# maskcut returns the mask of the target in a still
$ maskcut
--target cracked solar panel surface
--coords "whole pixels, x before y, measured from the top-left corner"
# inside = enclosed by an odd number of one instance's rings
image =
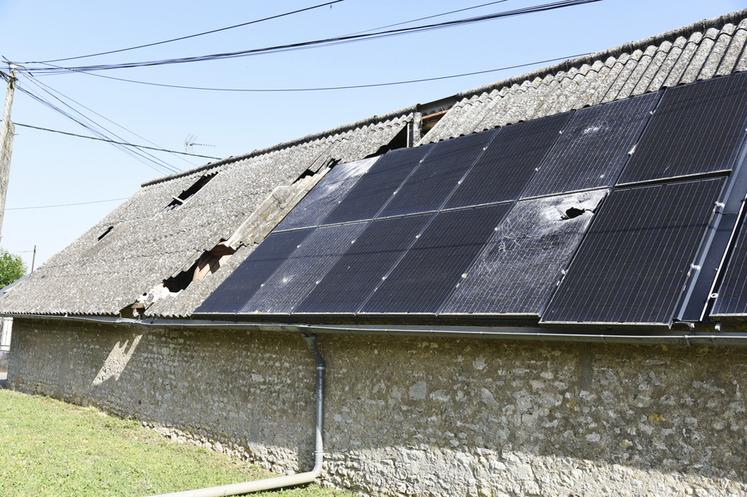
[[[712,79],[666,90],[631,159],[621,174],[620,184],[675,177],[733,169],[745,139],[745,127],[747,123],[747,73],[740,73],[731,76]]]
[[[561,271],[567,267],[593,217],[593,213],[606,194],[608,190],[598,190],[522,201],[515,204],[504,220],[500,223],[484,248],[459,282],[453,294],[440,310],[441,314],[487,314],[540,315],[545,307],[562,276]]]
[[[377,220],[372,221],[351,247],[338,261],[298,308],[297,313],[312,313],[329,312],[352,313],[358,310],[386,274],[416,240],[416,236],[434,214],[425,214]]]
[[[660,98],[660,92],[583,109],[575,113],[529,183],[522,196],[523,198],[598,188],[614,185],[629,157],[629,153],[640,137],[645,125],[651,116],[651,112]]]
[[[376,162],[359,180],[342,201],[324,220],[322,224],[328,224],[373,218],[392,196],[397,189],[414,168],[418,166],[420,160],[433,148],[432,144],[419,147],[393,150],[380,157]]]
[[[402,185],[380,215],[385,216],[402,215],[435,210],[442,206],[449,194],[458,186],[458,182],[473,163],[482,153],[495,134],[495,130],[491,130],[437,143],[432,151]]]
[[[671,324],[677,304],[699,245],[705,233],[724,182],[724,178],[712,178],[692,181],[645,186],[616,190],[607,199],[599,210],[560,286],[544,314],[542,323],[584,323]]]
[[[308,228],[294,231],[271,233],[247,258],[203,303],[195,312],[204,313],[239,313],[246,303],[268,278],[284,263],[288,256],[296,250],[298,246],[313,230]]]
[[[717,290],[718,296],[711,312],[711,316],[736,316],[743,317],[747,316],[747,216],[741,221],[732,252],[726,265],[724,276]]]
[[[485,152],[470,170],[446,205],[449,208],[498,202],[517,199],[544,157],[559,136],[559,132],[568,121],[571,113],[564,113],[531,121],[510,125],[499,129],[498,133]]]
[[[415,243],[373,294],[360,311],[366,313],[435,313],[450,294],[462,273],[466,270],[500,221],[510,208],[510,204],[499,204],[491,206],[439,212]]]
[[[293,312],[295,308],[314,288],[327,272],[350,247],[355,238],[366,228],[367,222],[317,227],[303,240],[298,247],[263,284],[241,310],[242,313],[276,313],[285,314]]]
[[[330,212],[337,207],[357,182],[377,160],[377,158],[372,158],[334,166],[324,177],[292,210],[275,229],[283,230],[314,226],[319,225]]]

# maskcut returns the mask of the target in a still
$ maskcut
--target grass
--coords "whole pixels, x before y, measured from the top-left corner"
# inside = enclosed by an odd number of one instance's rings
[[[110,416],[96,409],[79,407],[44,397],[27,395],[0,389],[0,495],[25,497],[142,496],[159,493],[231,483],[267,477],[269,473],[250,464],[232,459],[224,455],[188,444],[178,444],[133,421]],[[251,495],[281,497],[352,497],[353,494],[312,485],[283,491],[260,493]]]

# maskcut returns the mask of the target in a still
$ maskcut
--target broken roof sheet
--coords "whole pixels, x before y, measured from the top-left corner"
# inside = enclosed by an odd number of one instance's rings
[[[347,162],[373,155],[400,133],[412,116],[418,121],[422,106],[416,106],[268,148],[147,183],[135,195],[71,245],[50,260],[0,301],[0,312],[8,314],[118,314],[122,308],[138,300],[145,302],[145,314],[153,316],[188,316],[237,267],[292,206],[319,178],[293,183],[304,170],[322,170],[332,160]],[[431,131],[419,138],[417,122],[409,135],[425,143],[648,92],[682,83],[747,70],[747,10],[702,22],[671,32],[466,92],[447,100],[454,103]],[[177,293],[154,301],[148,293],[169,277],[191,267],[199,257],[223,239],[238,240],[236,253],[217,271]],[[164,206],[207,172],[221,173],[181,207],[166,215]],[[112,225],[112,231],[97,244],[97,237]]]

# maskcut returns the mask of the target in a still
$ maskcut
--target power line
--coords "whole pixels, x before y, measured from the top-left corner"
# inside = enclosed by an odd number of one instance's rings
[[[105,64],[71,67],[55,66],[51,64],[43,64],[49,67],[34,67],[30,68],[20,67],[19,70],[53,74],[68,71],[99,71],[140,67],[147,67],[227,59],[241,57],[311,48],[321,46],[327,46],[356,41],[382,38],[416,32],[423,32],[431,30],[464,25],[502,18],[547,11],[602,1],[600,0],[562,0],[555,2],[478,16],[417,26],[380,31],[366,34],[350,35],[244,50],[187,57],[112,64]]]
[[[112,80],[143,85],[177,89],[193,90],[217,92],[279,93],[288,92],[315,92],[393,86],[403,85],[442,80],[458,78],[491,73],[571,59],[588,55],[592,52],[581,53],[518,64],[482,70],[430,77],[384,82],[314,87],[268,88],[240,88],[195,86],[163,83],[117,77],[96,73],[77,71],[81,74]]]
[[[31,210],[34,209],[44,209],[57,208],[86,205],[99,204],[127,200],[127,197],[118,198],[108,199],[77,202],[54,204],[42,205],[30,206],[14,207],[6,208],[6,211]]]
[[[107,117],[65,94],[38,80],[28,73],[24,73],[24,76],[37,86],[41,86],[72,102],[94,114],[112,124],[138,138],[147,142],[151,145],[157,148],[163,149],[164,147],[120,124]],[[186,163],[191,167],[194,167],[194,164],[188,161],[181,155],[176,156]],[[172,152],[178,154],[182,154],[179,152]]]
[[[120,141],[126,142],[126,140],[106,127],[100,124],[90,117],[69,103],[57,96],[32,78],[26,79],[42,91],[90,123],[97,128],[103,130],[111,136],[100,133],[96,133],[105,138],[113,137]],[[138,149],[137,154],[144,157],[152,162],[156,163],[170,172],[179,172],[181,169],[172,166],[162,159],[142,149]],[[70,99],[60,92],[59,92],[64,98]]]
[[[98,129],[92,127],[71,115],[67,112],[30,91],[20,85],[16,84],[16,88],[31,98],[57,112],[78,124],[89,131],[106,139],[111,139]],[[165,168],[159,163],[151,159],[146,155],[136,149],[129,148],[116,144],[111,144],[114,146],[134,157],[143,164],[153,169],[158,173],[163,174],[162,169],[156,169],[156,166],[166,169],[169,173],[174,171],[170,168]]]
[[[130,51],[184,40],[216,33],[280,18],[312,10],[342,2],[343,0],[333,0],[327,2],[314,5],[308,7],[248,21],[223,27],[201,32],[169,39],[117,49],[87,54],[69,57],[53,59],[28,63],[44,63],[68,61]]]
[[[26,124],[14,121],[14,125],[16,126],[64,135],[74,137],[105,142],[115,144],[142,149],[164,152],[207,159],[220,160],[220,157],[211,156],[173,150],[139,144],[135,144],[127,142],[86,135],[34,125]]]
[[[449,15],[470,10],[472,10],[488,6],[507,2],[508,0],[499,0],[476,5],[454,10],[448,11],[426,16],[411,19],[395,23],[375,27],[351,33],[348,34],[355,35],[389,28],[409,24],[411,23]]]

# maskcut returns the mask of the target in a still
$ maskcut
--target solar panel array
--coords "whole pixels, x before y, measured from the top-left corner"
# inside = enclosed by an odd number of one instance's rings
[[[747,316],[747,218],[743,218],[740,224],[739,232],[733,247],[731,255],[725,271],[724,277],[718,290],[716,300],[711,315],[720,317]]]
[[[690,267],[707,245],[704,241],[732,170],[739,167],[747,118],[747,74],[737,74],[531,121],[424,146],[391,151],[376,159],[335,166],[196,313],[201,314],[355,315],[359,320],[384,315],[535,317],[543,324],[671,324],[687,281],[697,276]]]

